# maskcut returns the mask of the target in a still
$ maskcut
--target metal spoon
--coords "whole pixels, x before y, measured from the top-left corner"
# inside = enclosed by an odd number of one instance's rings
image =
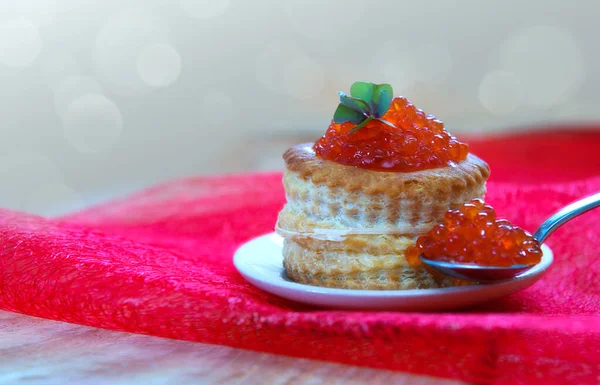
[[[445,275],[469,281],[473,281],[481,283],[488,283],[509,280],[528,270],[535,265],[488,266],[481,266],[461,263],[441,262],[433,260],[420,256],[420,259],[423,263]],[[541,224],[533,236],[537,240],[542,243],[559,227],[574,218],[592,209],[600,206],[600,192],[572,203],[557,212]]]

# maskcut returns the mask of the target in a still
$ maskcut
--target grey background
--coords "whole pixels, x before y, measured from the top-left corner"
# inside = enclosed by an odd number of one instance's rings
[[[599,115],[600,59],[597,27],[598,1],[519,0],[452,0],[390,1],[344,0],[320,1],[298,0],[126,0],[0,0],[0,153],[0,206],[49,215],[81,207],[163,181],[184,176],[282,168],[280,154],[288,145],[303,140],[314,140],[325,130],[337,104],[336,90],[347,90],[353,81],[391,82],[397,94],[405,95],[420,107],[445,121],[449,130],[459,136],[467,134],[484,135],[542,123],[598,120]]]

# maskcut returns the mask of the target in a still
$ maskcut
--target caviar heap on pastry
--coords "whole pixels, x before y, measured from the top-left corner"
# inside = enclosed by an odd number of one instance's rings
[[[469,152],[468,147],[449,134],[440,120],[419,110],[404,97],[393,97],[391,86],[366,83],[353,83],[350,96],[340,92],[340,104],[326,133],[315,143],[300,144],[289,149],[284,153],[285,167],[283,181],[287,202],[279,215],[276,230],[284,239],[284,266],[288,276],[295,281],[318,286],[359,289],[405,289],[437,287],[454,284],[453,280],[437,280],[422,266],[409,264],[404,252],[443,219],[446,212],[485,194],[489,168],[485,162]]]

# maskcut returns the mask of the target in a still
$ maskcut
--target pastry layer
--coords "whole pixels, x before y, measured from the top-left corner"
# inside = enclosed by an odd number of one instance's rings
[[[372,229],[393,230],[395,234],[417,235],[422,234],[438,223],[448,209],[456,208],[467,201],[485,195],[485,182],[490,173],[486,163],[472,154],[458,164],[441,168],[405,173],[371,171],[323,160],[316,156],[310,145],[305,144],[290,148],[284,155],[286,166],[283,180],[287,203],[279,215],[278,225],[281,229],[302,233],[311,233],[315,229]]]
[[[450,286],[454,284],[452,279],[439,276],[435,277],[422,267],[418,268],[409,267],[402,253],[395,254],[360,252],[353,252],[333,250],[314,250],[306,247],[290,239],[285,239],[283,251],[284,257],[284,265],[287,275],[296,282],[319,286],[352,289],[379,290],[400,290],[433,288]],[[405,243],[412,244],[415,239],[407,238]]]
[[[284,266],[289,277],[298,282],[320,286],[354,289],[403,289],[432,288],[457,284],[455,280],[440,276],[435,277],[423,267],[409,266],[404,256],[405,250],[414,244],[418,236],[428,231],[443,218],[447,210],[455,208],[474,198],[483,198],[489,169],[485,162],[471,154],[462,162],[441,168],[405,173],[372,171],[323,160],[316,156],[309,144],[294,146],[284,154],[286,165],[283,180],[287,201],[278,218],[277,229],[284,238]]]

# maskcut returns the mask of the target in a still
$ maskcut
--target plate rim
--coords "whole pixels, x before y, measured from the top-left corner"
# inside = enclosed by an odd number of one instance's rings
[[[263,283],[272,287],[315,295],[332,295],[348,297],[370,297],[374,298],[389,297],[421,297],[446,295],[491,289],[506,286],[511,286],[519,282],[537,277],[543,275],[552,265],[554,258],[554,252],[545,244],[540,245],[543,253],[541,262],[536,265],[531,269],[524,272],[512,280],[495,283],[477,284],[442,288],[420,289],[392,290],[379,290],[332,288],[309,285],[283,279],[273,280],[269,280],[249,274],[245,269],[239,267],[244,264],[239,261],[244,258],[244,249],[252,246],[253,243],[257,243],[267,238],[271,238],[276,237],[282,240],[284,239],[273,231],[253,238],[240,245],[236,250],[233,257],[233,262],[236,269],[248,282],[252,279]],[[270,240],[274,245],[278,246],[275,241]],[[255,283],[249,282],[255,286]]]

